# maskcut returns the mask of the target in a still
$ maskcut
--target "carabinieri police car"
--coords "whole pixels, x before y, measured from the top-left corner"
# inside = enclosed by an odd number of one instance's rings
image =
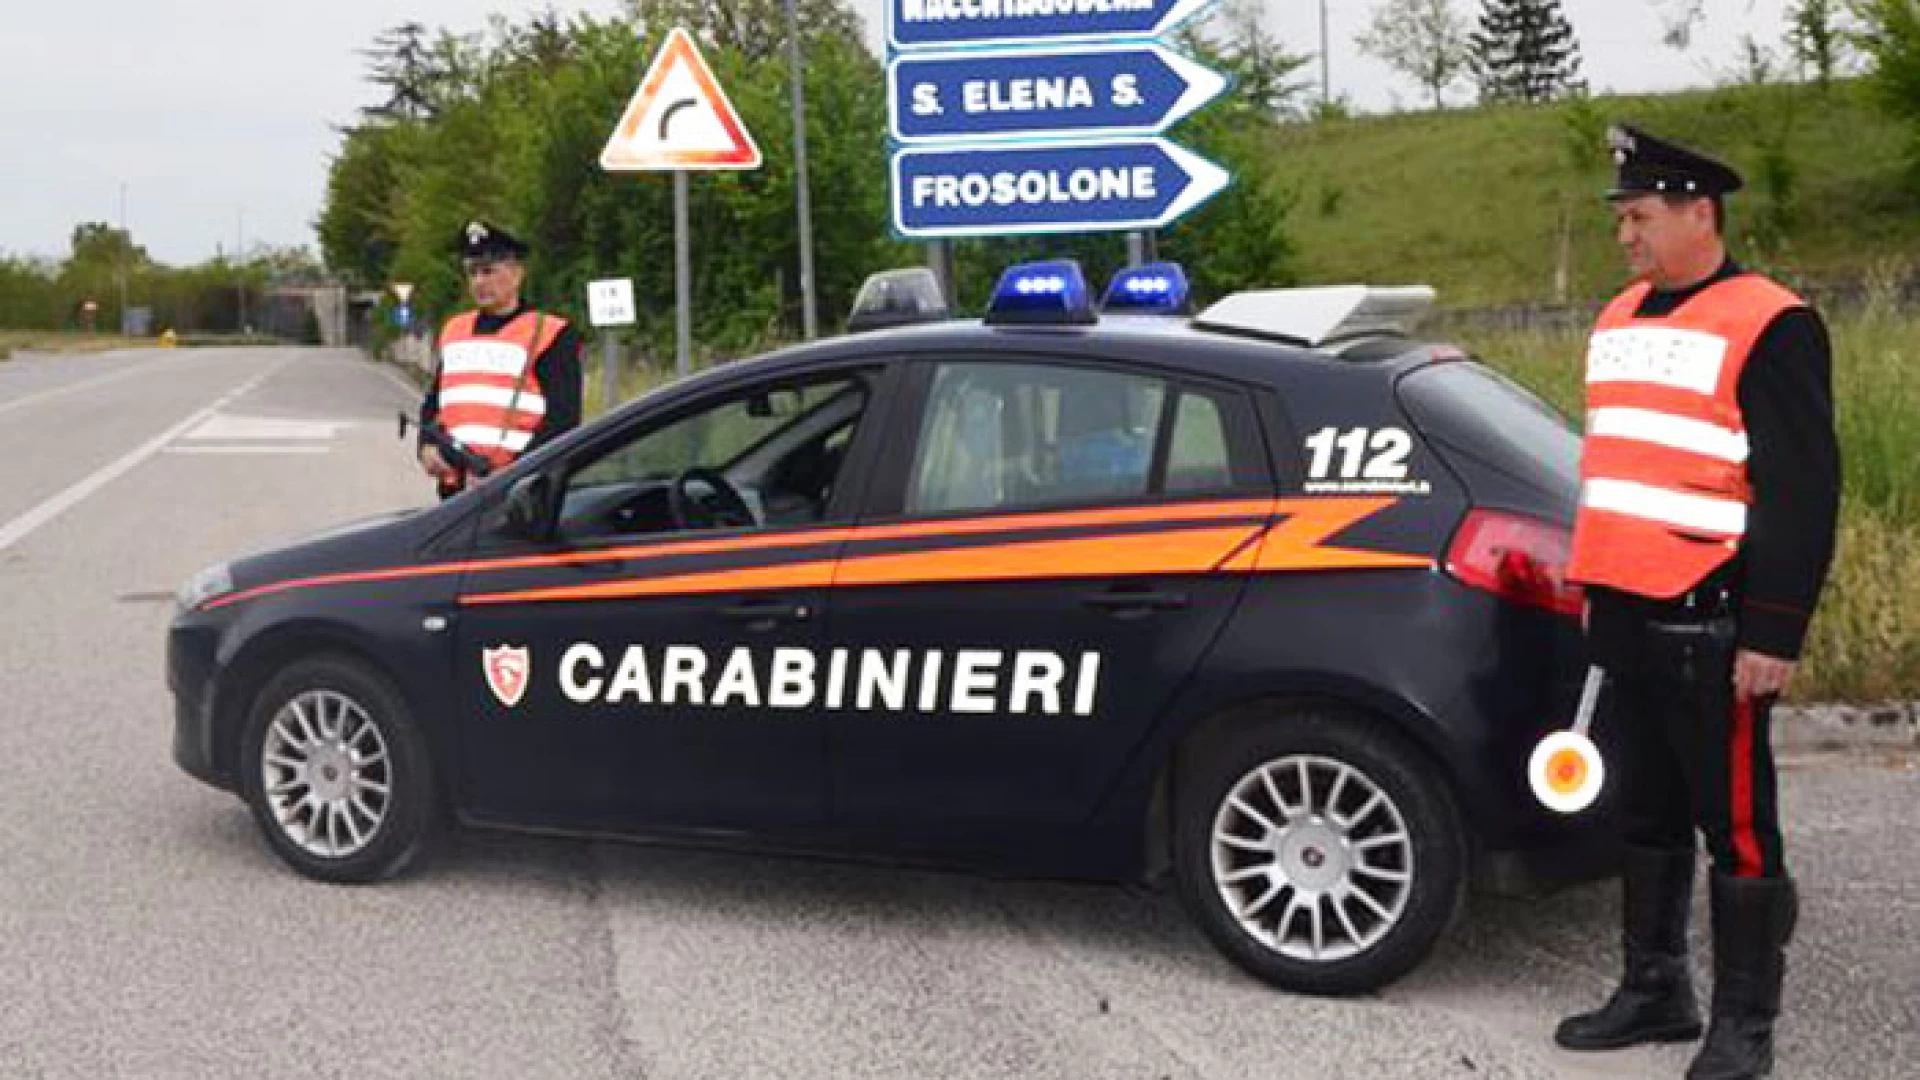
[[[1279,987],[1332,994],[1375,988],[1418,964],[1461,904],[1470,870],[1595,837],[1604,814],[1556,818],[1527,795],[1527,750],[1569,716],[1581,673],[1577,592],[1561,581],[1576,493],[1577,437],[1554,411],[1458,350],[1407,336],[1431,290],[1352,287],[1236,293],[1191,316],[1177,265],[1122,271],[1097,304],[1073,262],[1009,269],[981,321],[946,320],[913,275],[870,281],[849,334],[706,371],[658,390],[532,454],[460,497],[212,568],[183,585],[168,649],[177,763],[193,776],[244,797],[274,850],[299,872],[331,882],[378,880],[415,862],[439,823],[846,853],[1035,875],[1138,879],[1171,869],[1191,914],[1229,957]]]

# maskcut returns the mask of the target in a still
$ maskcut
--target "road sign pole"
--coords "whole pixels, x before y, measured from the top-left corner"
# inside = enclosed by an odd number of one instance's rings
[[[1138,267],[1144,265],[1147,261],[1146,251],[1147,243],[1147,234],[1140,231],[1131,231],[1126,234],[1126,262],[1129,267]]]
[[[676,376],[683,378],[689,374],[691,362],[691,292],[690,249],[688,231],[688,173],[684,170],[675,170],[674,177],[675,272],[676,276]]]
[[[617,355],[617,349],[612,330],[609,328],[602,331],[602,379],[603,383],[602,412],[609,411],[619,402],[619,385]]]
[[[817,322],[804,97],[804,74],[801,55],[799,25],[795,0],[787,0],[786,7],[789,27],[789,47],[795,156],[797,209],[799,233],[803,326],[805,339],[812,340],[817,336]]]
[[[944,302],[950,311],[957,309],[957,292],[954,280],[954,269],[952,244],[945,240],[933,240],[927,245],[927,265],[932,269],[939,284]]]

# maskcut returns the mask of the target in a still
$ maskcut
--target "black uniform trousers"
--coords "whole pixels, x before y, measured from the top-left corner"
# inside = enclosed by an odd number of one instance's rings
[[[1622,757],[1617,766],[1624,840],[1637,847],[1693,851],[1696,831],[1703,834],[1716,871],[1735,877],[1784,877],[1786,872],[1778,814],[1776,776],[1770,741],[1772,697],[1738,700],[1732,683],[1738,599],[1719,575],[1672,602],[1653,600],[1601,588],[1591,589],[1589,639],[1594,659],[1608,674],[1597,724],[1612,725],[1610,742]]]

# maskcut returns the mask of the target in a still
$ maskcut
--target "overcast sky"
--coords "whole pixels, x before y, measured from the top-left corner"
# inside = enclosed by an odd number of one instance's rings
[[[410,19],[463,32],[483,29],[490,11],[516,16],[548,6],[541,0],[325,0],[313,4],[250,0],[24,0],[9,4],[0,39],[0,131],[6,163],[0,167],[0,254],[63,257],[73,225],[84,220],[120,221],[123,189],[126,223],[154,257],[174,264],[196,263],[237,242],[318,247],[312,231],[339,125],[376,98],[357,51],[385,28]],[[1743,33],[1777,47],[1785,0],[1704,0],[1705,16],[1688,55],[1660,44],[1661,16],[1686,0],[1563,0],[1583,49],[1586,74],[1597,91],[1644,91],[1712,83],[1733,67]],[[1353,43],[1379,0],[1328,0],[1332,88],[1365,111],[1419,105],[1420,91],[1358,52]],[[1318,51],[1318,0],[1264,0],[1268,28],[1296,53]],[[852,0],[878,49],[884,0]],[[619,9],[619,0],[554,1],[556,9],[606,15]],[[1455,0],[1460,11],[1477,10],[1477,0]],[[1317,68],[1302,73],[1318,84]]]

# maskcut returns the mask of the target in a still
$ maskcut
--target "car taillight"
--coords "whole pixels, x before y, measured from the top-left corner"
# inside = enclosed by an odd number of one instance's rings
[[[1568,529],[1525,516],[1490,510],[1472,510],[1457,532],[1447,558],[1447,572],[1464,583],[1516,603],[1570,615],[1580,615],[1584,599],[1582,589],[1565,581],[1564,574],[1570,551],[1571,534]]]

